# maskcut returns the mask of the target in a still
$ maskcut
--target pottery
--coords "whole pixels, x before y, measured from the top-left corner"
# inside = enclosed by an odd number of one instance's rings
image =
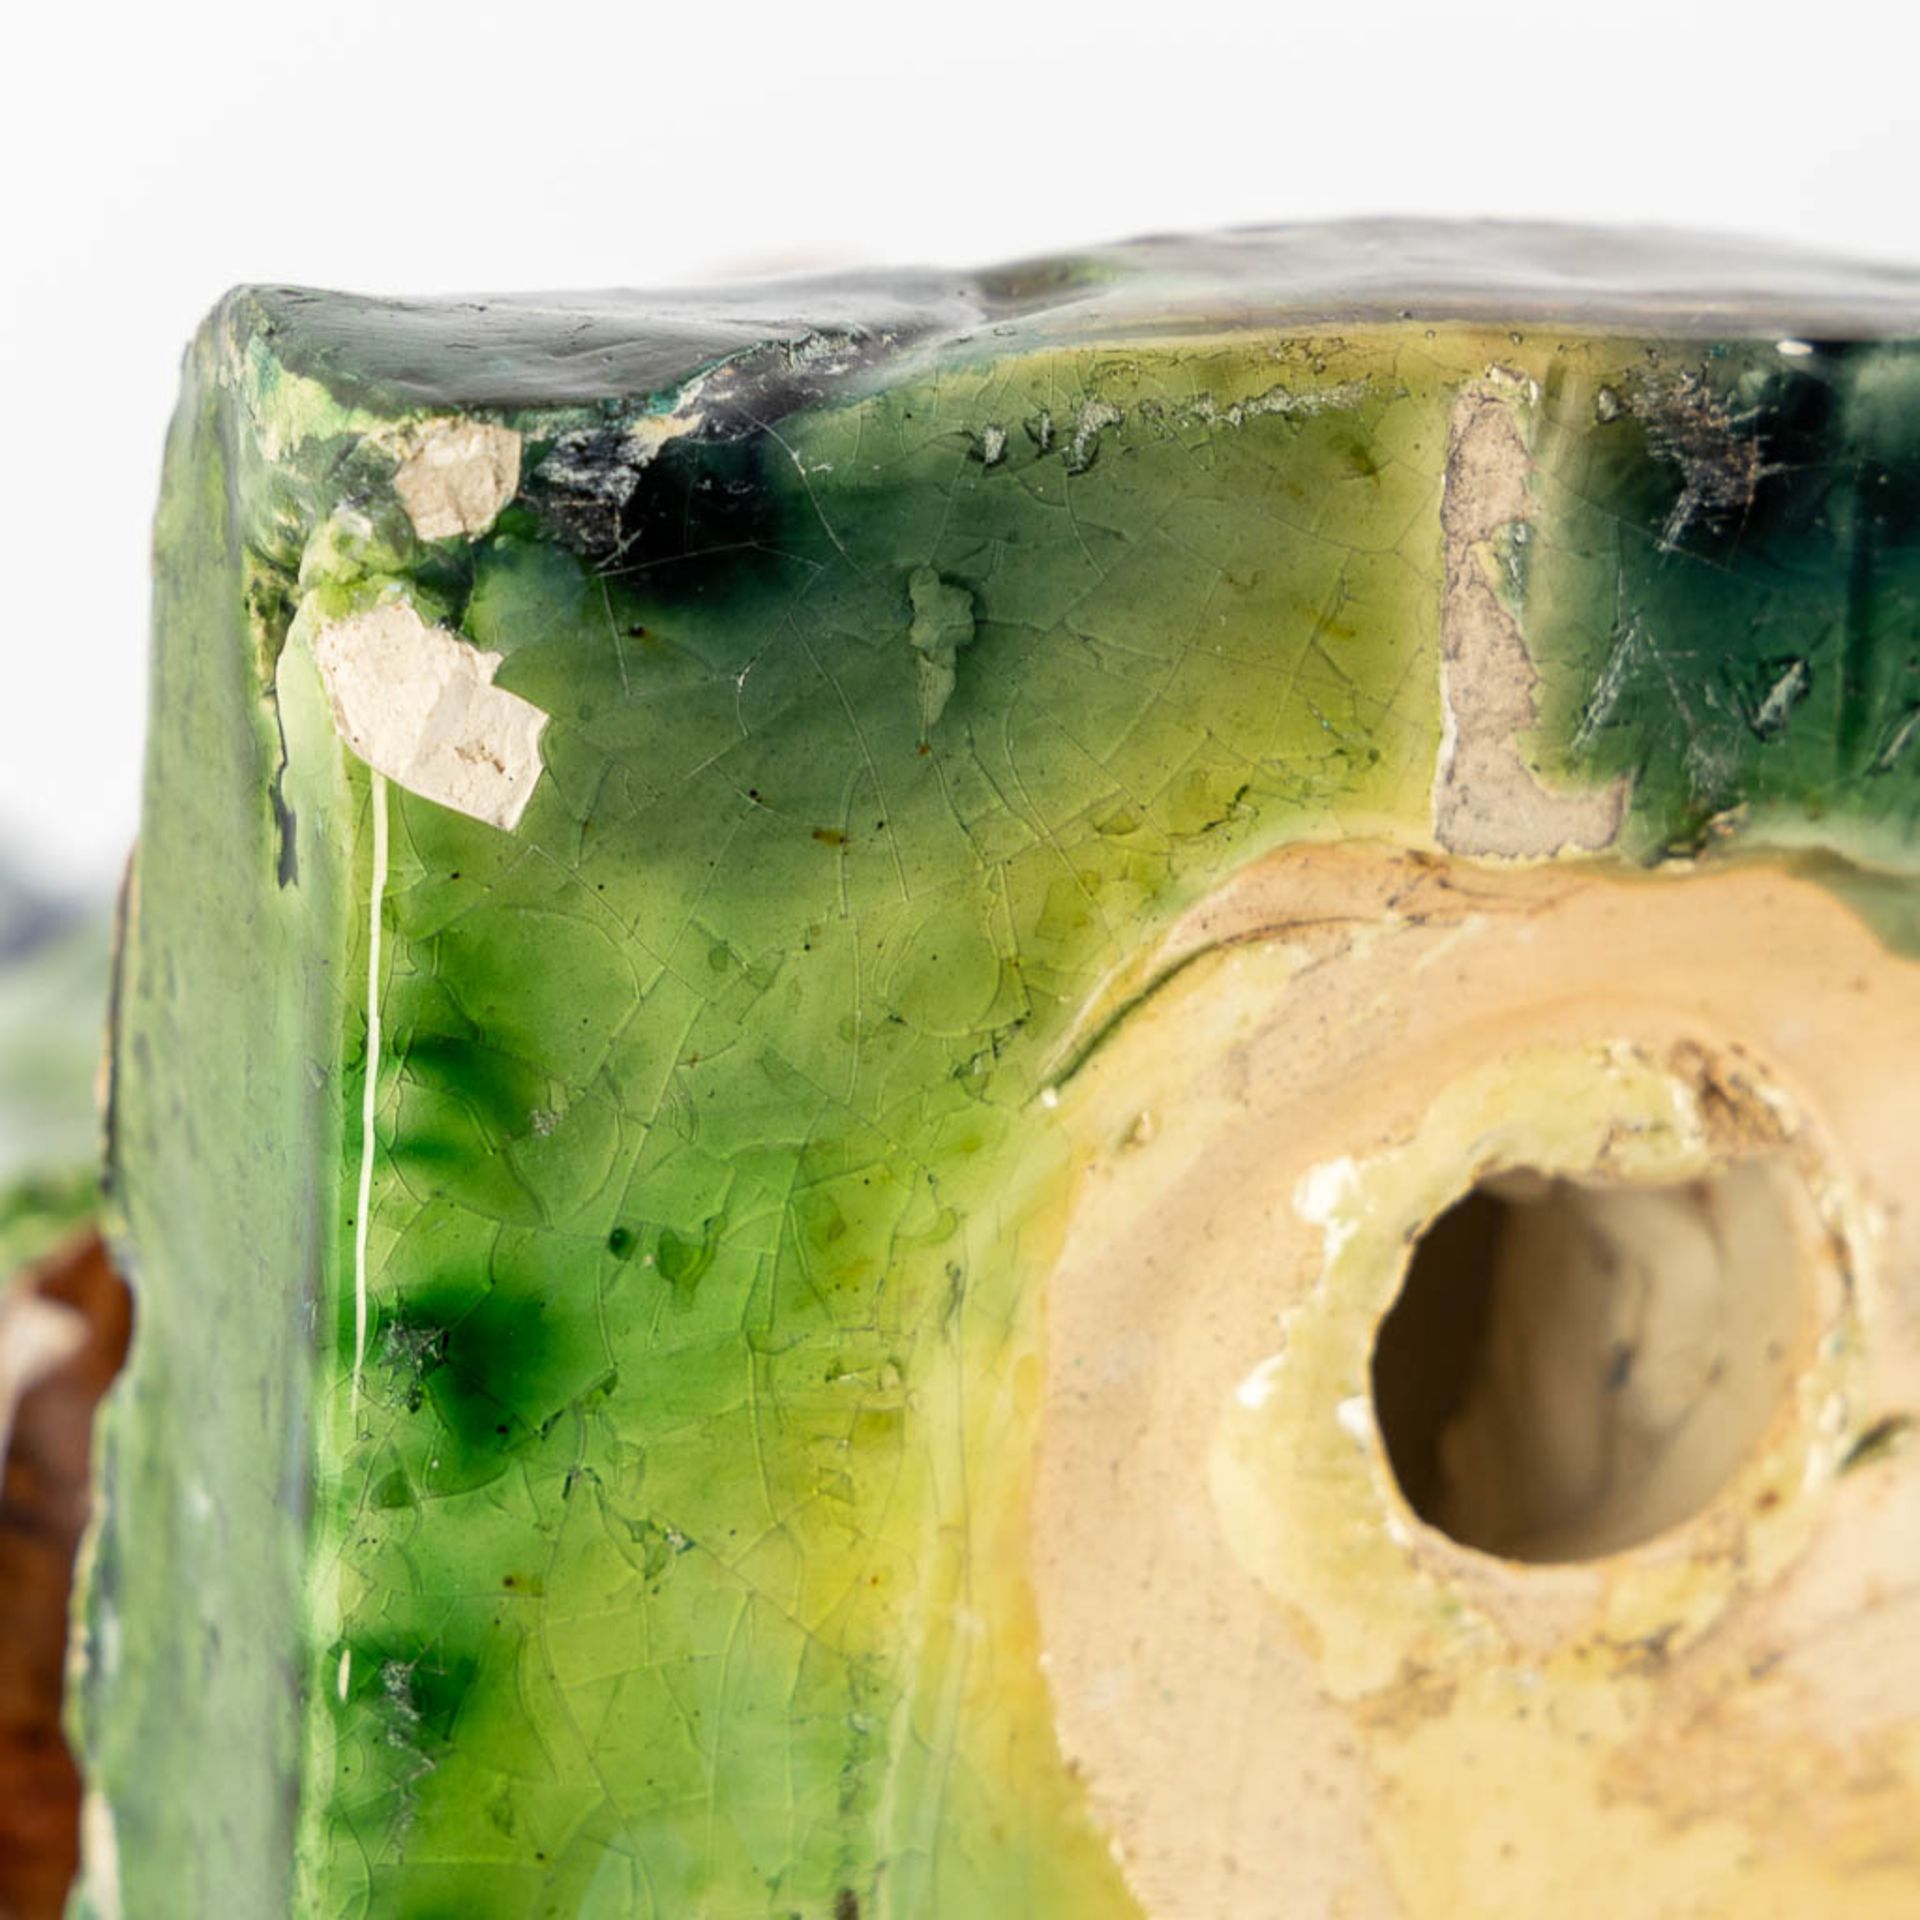
[[[1920,277],[1684,238],[1376,223],[1140,243],[976,274],[859,275],[694,293],[400,302],[273,288],[229,295],[190,351],[160,512],[152,742],[117,990],[109,1153],[113,1239],[139,1300],[133,1355],[109,1415],[75,1706],[89,1793],[84,1915],[152,1916],[1269,1916],[1900,1915],[1920,1896],[1920,1095],[1920,883]]]

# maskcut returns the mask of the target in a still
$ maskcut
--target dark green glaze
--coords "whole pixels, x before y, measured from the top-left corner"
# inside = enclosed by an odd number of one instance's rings
[[[1530,641],[1559,693],[1548,726],[1564,740],[1564,763],[1589,774],[1632,776],[1635,850],[1694,850],[1714,831],[1779,831],[1903,865],[1913,843],[1920,783],[1920,545],[1920,347],[1908,341],[1877,345],[1830,343],[1787,358],[1770,345],[1653,358],[1601,394],[1581,385],[1549,431],[1558,452],[1541,484],[1554,535],[1530,573]]]

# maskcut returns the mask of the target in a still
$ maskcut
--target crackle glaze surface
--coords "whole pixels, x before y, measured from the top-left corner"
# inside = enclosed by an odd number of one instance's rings
[[[1032,1506],[1057,1407],[1047,1301],[1126,1101],[1098,1076],[1149,1012],[1197,1062],[1217,1057],[1163,1007],[1231,949],[1287,992],[1285,910],[1211,926],[1236,881],[1305,842],[1375,849],[1378,872],[1575,874],[1685,888],[1761,864],[1905,978],[1920,809],[1920,286],[1791,262],[1576,238],[1373,228],[1122,249],[1002,271],[718,294],[411,306],[279,290],[231,295],[191,350],[159,523],[158,641],[146,812],[120,980],[111,1177],[139,1329],[111,1422],[78,1714],[94,1796],[89,1911],[438,1920],[1369,1914],[1545,1911],[1666,1914],[1765,1880],[1777,1780],[1699,1812],[1684,1847],[1636,1804],[1595,1887],[1501,1880],[1505,1825],[1429,1873],[1450,1821],[1432,1786],[1465,1765],[1440,1693],[1464,1688],[1502,1777],[1550,1776],[1566,1751],[1498,1717],[1525,1706],[1498,1644],[1316,1675],[1338,1579],[1295,1570],[1232,1600],[1243,1641],[1298,1669],[1302,1736],[1347,1744],[1328,1798],[1341,1852],[1289,1874],[1250,1815],[1243,1877],[1183,1883],[1152,1798],[1191,1790],[1155,1754],[1234,1767],[1232,1741],[1130,1747],[1048,1660]],[[1913,1888],[1920,1699],[1905,1698],[1854,1792],[1842,1756],[1829,1830],[1789,1833],[1796,1887]],[[1820,1471],[1904,1405],[1899,1369],[1857,1377]],[[1889,1444],[1869,1464],[1898,1494],[1885,1588],[1914,1591],[1912,1456]],[[417,670],[343,683],[347,639],[432,631]],[[1194,1562],[1217,1563],[1217,1435],[1192,1432]],[[1874,1340],[1915,1347],[1915,1273],[1883,1258]],[[1583,1738],[1671,1702],[1572,1678]],[[1232,1688],[1193,1667],[1203,1616],[1177,1658],[1138,1657],[1214,1712]],[[1561,1809],[1622,1791],[1599,1765],[1552,1782]],[[1916,1623],[1904,1601],[1862,1631],[1861,1660]],[[1541,1020],[1554,1059],[1609,1035]],[[1400,910],[1369,882],[1349,918]],[[1181,1552],[1169,1506],[1141,1537]],[[1157,1282],[1181,1294],[1175,1231]],[[1125,1502],[1125,1442],[1101,1469]]]

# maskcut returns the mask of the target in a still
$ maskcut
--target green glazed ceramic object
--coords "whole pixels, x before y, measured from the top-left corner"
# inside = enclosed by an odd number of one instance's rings
[[[1920,278],[1684,239],[1381,224],[1144,243],[977,274],[870,275],[660,296],[394,302],[276,288],[229,295],[190,351],[161,503],[151,757],[118,986],[109,1183],[138,1332],[110,1417],[75,1714],[90,1784],[83,1914],[141,1920],[648,1920],[1911,1914],[1920,1895],[1920,1094],[1920,842]]]

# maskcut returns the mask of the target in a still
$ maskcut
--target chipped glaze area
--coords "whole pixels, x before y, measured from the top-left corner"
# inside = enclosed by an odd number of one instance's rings
[[[549,716],[533,704],[492,684],[502,656],[472,646],[450,631],[432,626],[405,602],[392,601],[321,624],[311,637],[311,647],[342,739],[357,758],[413,794],[508,832],[516,828],[541,774],[539,742]]]
[[[484,534],[518,491],[520,472],[521,437],[510,428],[488,422],[454,419],[425,422],[409,439],[407,452],[393,475],[393,488],[420,538],[428,541]]]

